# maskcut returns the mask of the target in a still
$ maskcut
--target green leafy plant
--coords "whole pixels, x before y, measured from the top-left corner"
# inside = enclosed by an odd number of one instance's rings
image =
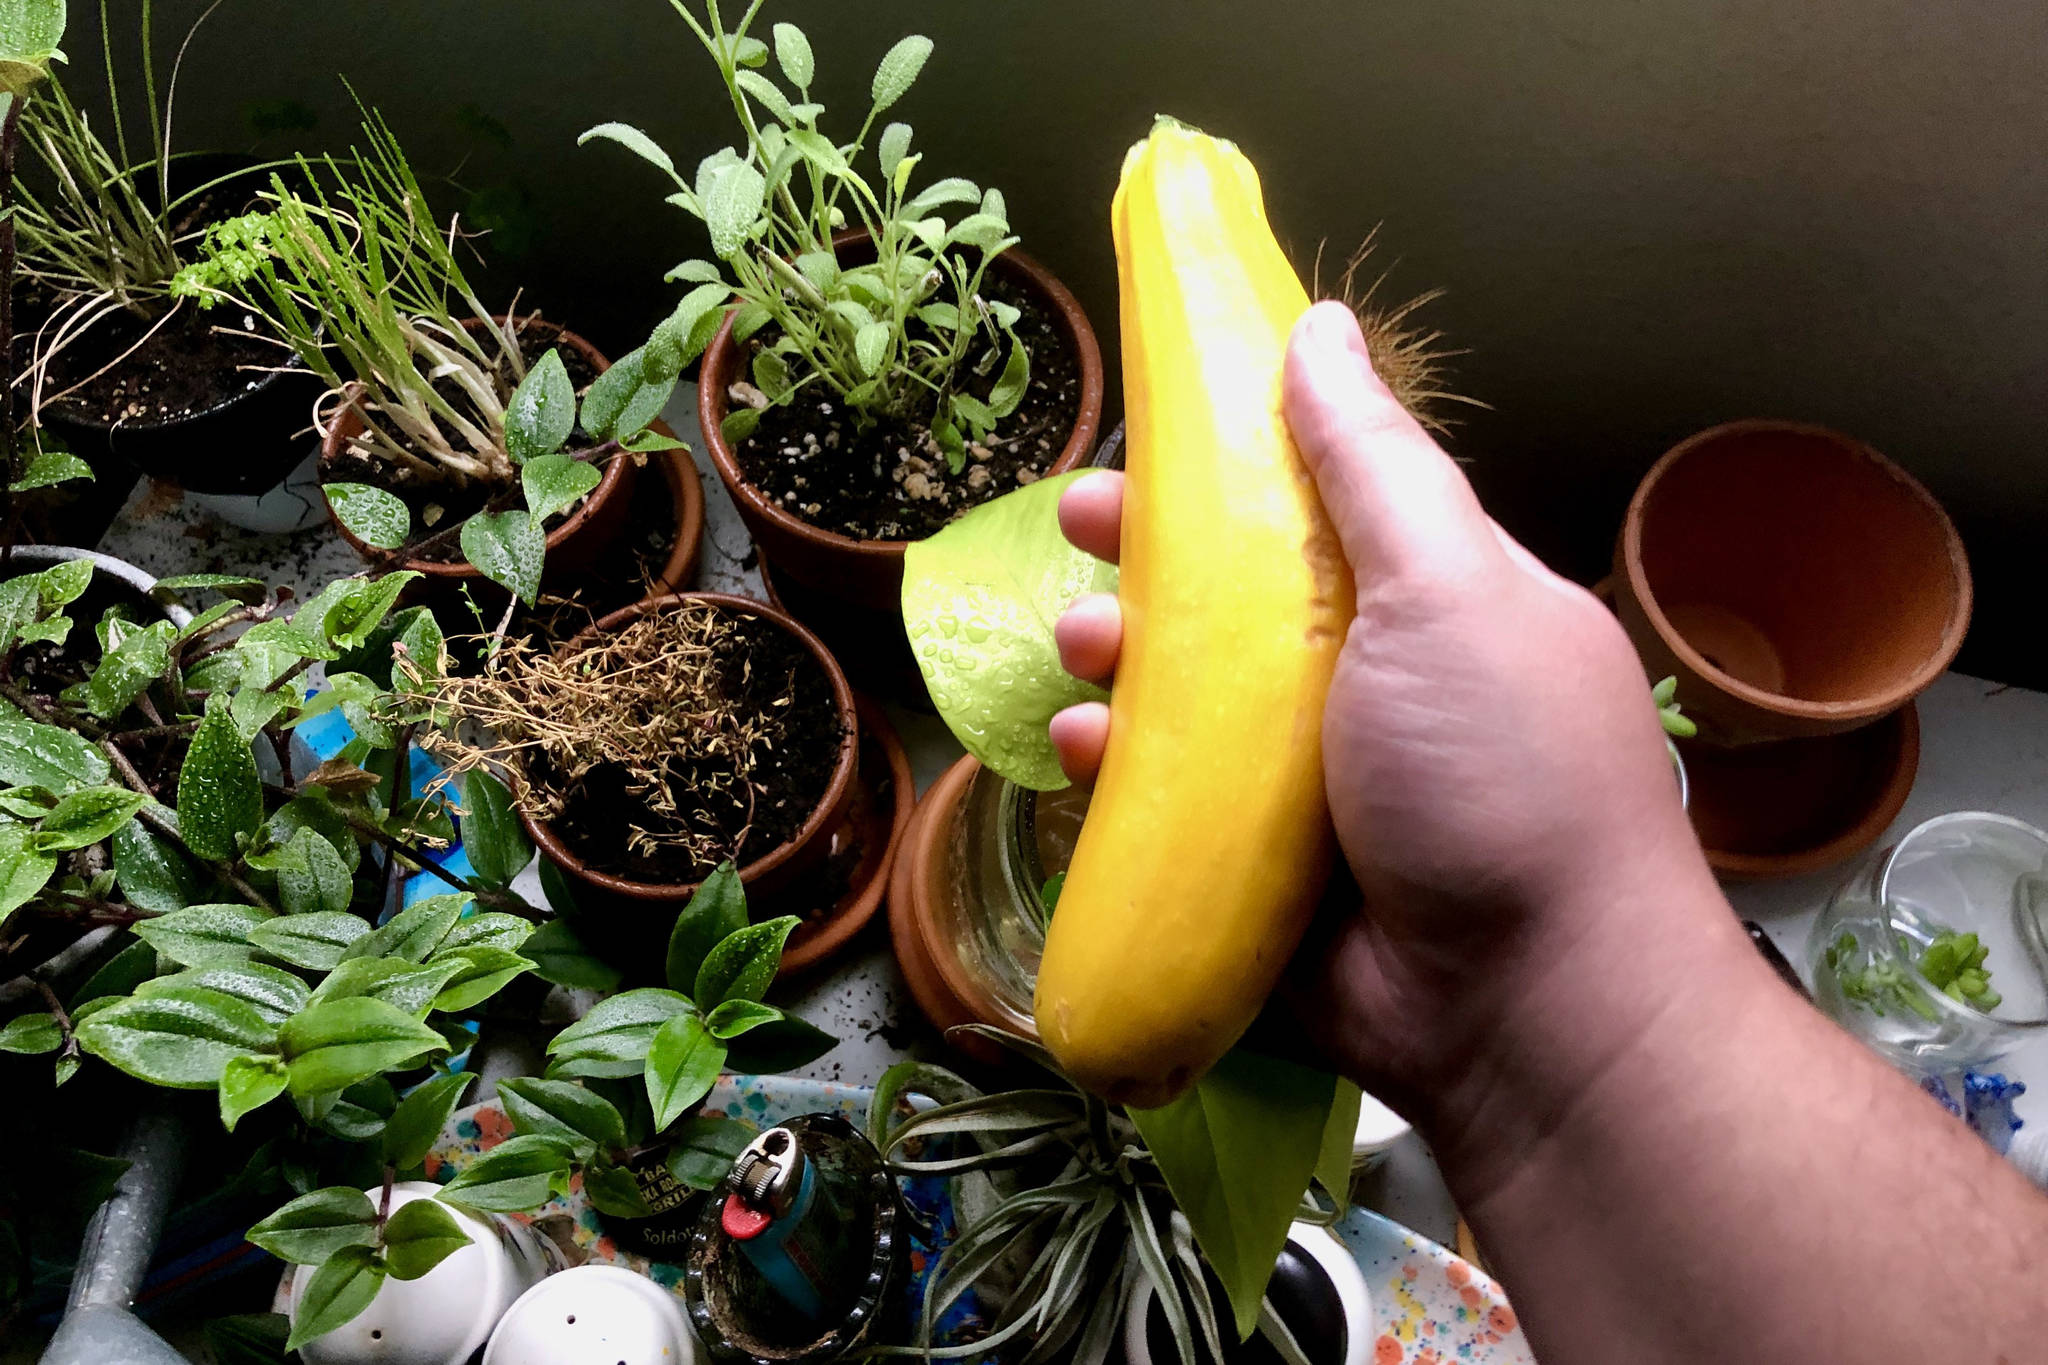
[[[968,442],[985,440],[1020,404],[1029,386],[1030,356],[1015,332],[1019,311],[983,291],[988,264],[1015,243],[1002,193],[951,177],[910,192],[918,161],[909,124],[877,122],[907,94],[933,50],[929,38],[906,36],[883,56],[870,83],[870,106],[853,140],[839,143],[819,130],[824,108],[812,98],[817,68],[809,40],[794,24],[774,24],[772,53],[782,84],[767,72],[771,46],[750,33],[763,1],[754,0],[729,32],[714,0],[701,18],[682,0],[670,2],[715,63],[742,133],[741,144],[709,155],[687,179],[648,134],[622,123],[601,124],[582,136],[616,142],[664,172],[676,188],[667,201],[704,222],[717,261],[685,260],[667,278],[694,286],[654,332],[642,357],[649,380],[678,372],[709,345],[729,305],[736,305],[734,336],[768,338],[752,355],[752,396],[725,419],[724,436],[737,443],[753,431],[764,409],[820,384],[865,424],[884,416],[926,424],[956,474],[964,468]],[[874,250],[874,261],[848,266],[833,236],[852,222],[866,231]],[[874,137],[872,169],[861,169]]]
[[[546,1076],[502,1081],[499,1092],[517,1134],[463,1170],[445,1188],[445,1197],[480,1208],[527,1212],[565,1190],[578,1172],[586,1194],[601,1212],[626,1217],[645,1216],[650,1210],[632,1169],[649,1152],[665,1150],[665,1173],[689,1189],[715,1189],[754,1132],[748,1124],[694,1112],[723,1071],[780,1070],[804,1064],[829,1050],[836,1040],[761,999],[775,976],[794,916],[749,924],[743,887],[730,862],[711,873],[677,916],[665,958],[665,987],[629,990],[602,1001],[549,1042]]]
[[[564,516],[599,484],[605,460],[681,444],[647,430],[674,389],[675,375],[648,383],[636,352],[592,382],[580,405],[561,353],[552,348],[528,368],[520,338],[532,319],[493,318],[461,268],[458,232],[437,219],[393,132],[379,114],[365,111],[363,150],[298,165],[309,188],[302,192],[273,175],[267,209],[208,227],[203,256],[178,273],[171,290],[208,306],[232,297],[259,311],[303,363],[327,384],[324,424],[351,412],[362,427],[348,447],[383,474],[383,483],[330,482],[325,489],[339,521],[374,549],[423,553],[440,540],[456,537],[468,562],[530,606],[537,600],[548,519]],[[393,488],[431,498],[474,486],[490,495],[482,510],[440,529],[415,527],[412,510]],[[580,422],[587,443],[571,446]]]
[[[1938,1010],[1925,996],[1929,985],[1959,1004],[1988,1014],[2002,1003],[2002,996],[1991,987],[1987,945],[1981,943],[1977,934],[1942,929],[1923,947],[1911,969],[1863,950],[1854,932],[1845,931],[1827,948],[1824,959],[1846,999],[1883,1018],[1888,1008],[1909,1012],[1929,1023],[1939,1022]]]
[[[962,1226],[929,1278],[913,1345],[876,1351],[935,1359],[983,1356],[1008,1342],[1019,1343],[1023,1365],[1054,1361],[1096,1365],[1111,1358],[1131,1297],[1142,1282],[1152,1284],[1183,1363],[1223,1359],[1227,1322],[1239,1340],[1257,1331],[1289,1362],[1304,1358],[1264,1293],[1292,1220],[1331,1221],[1343,1212],[1358,1093],[1333,1106],[1332,1079],[1276,1059],[1239,1055],[1199,1090],[1165,1109],[1130,1114],[1071,1084],[1044,1051],[993,1028],[973,1031],[1027,1057],[1051,1076],[1050,1084],[987,1096],[945,1068],[905,1061],[884,1073],[869,1109],[869,1135],[898,1174],[952,1177]],[[937,1319],[968,1289],[1012,1272],[1019,1274],[986,1337],[944,1348],[931,1343]],[[1230,1315],[1220,1314],[1202,1271],[1205,1261],[1225,1287]],[[1242,1235],[1203,1238],[1204,1224]]]

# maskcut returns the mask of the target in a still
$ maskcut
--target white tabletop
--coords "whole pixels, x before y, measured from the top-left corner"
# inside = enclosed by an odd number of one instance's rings
[[[1973,809],[1996,811],[2048,828],[2048,695],[1950,673],[1921,698],[1922,755],[1915,785],[1890,837],[1936,814]],[[226,526],[174,492],[143,482],[98,547],[159,575],[202,571],[241,572],[294,584],[303,595],[333,577],[357,571],[362,566],[346,545],[324,527],[292,536],[257,536]],[[801,1074],[856,1083],[871,1083],[886,1067],[909,1054],[944,1061],[945,1053],[910,999],[879,920],[852,952],[781,1003],[839,1037],[840,1045]],[[743,525],[701,449],[694,385],[684,384],[665,414],[680,438],[690,442],[703,479],[706,513],[700,588],[761,596]],[[1359,1191],[1365,1203],[1439,1241],[1450,1241],[1455,1219],[1450,1199],[1423,1144],[1411,1136]],[[1726,888],[1738,913],[1763,924],[1789,959],[1805,974],[1807,935],[1814,917],[1847,868],[1809,877]],[[891,708],[921,791],[963,752],[936,716]],[[2003,1067],[2007,1075],[2037,1087],[2015,1106],[2023,1119],[2048,1124],[2048,1038],[2013,1053]],[[539,887],[530,869],[516,887],[538,903]]]

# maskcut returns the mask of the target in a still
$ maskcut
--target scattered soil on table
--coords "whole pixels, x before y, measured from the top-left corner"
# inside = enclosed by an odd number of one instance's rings
[[[743,865],[793,838],[817,810],[836,766],[844,732],[828,678],[816,659],[785,631],[758,616],[702,603],[688,603],[641,618],[566,655],[548,654],[523,641],[509,642],[490,671],[443,682],[439,696],[458,718],[489,727],[490,737],[473,747],[443,736],[436,753],[455,770],[501,761],[520,779],[522,807],[549,824],[580,862],[594,870],[641,882],[678,885],[699,881],[726,858]]]
[[[830,391],[817,383],[801,391],[788,405],[767,408],[756,430],[734,452],[747,479],[787,511],[820,528],[861,539],[912,540],[928,536],[969,509],[1042,477],[1062,452],[1079,412],[1080,367],[1052,311],[1033,294],[1009,280],[991,274],[984,285],[987,296],[1022,310],[1015,329],[1030,354],[1031,378],[1025,398],[985,445],[970,447],[966,468],[954,476],[925,423],[885,419],[863,431]],[[976,397],[986,397],[999,374],[1006,351],[967,386]],[[771,334],[748,343],[754,350],[776,338]],[[985,350],[969,357],[968,372],[986,354]]]
[[[350,444],[319,465],[321,483],[364,483],[389,491],[406,503],[418,535],[400,552],[406,557],[453,564],[464,559],[458,536],[440,534],[461,524],[501,494],[513,493],[507,507],[524,506],[516,478],[489,483],[426,476],[409,466],[399,466]],[[523,364],[529,368],[558,343],[558,327],[532,314],[519,323],[518,341]],[[576,348],[559,346],[559,351],[579,400],[598,372]],[[459,410],[466,409],[467,399],[453,379],[436,380],[436,389]],[[496,388],[508,400],[518,381],[501,359],[495,370]],[[579,427],[563,448],[572,451],[587,441]],[[574,504],[557,515],[566,518],[579,504]],[[461,450],[462,441],[450,435],[451,444]]]

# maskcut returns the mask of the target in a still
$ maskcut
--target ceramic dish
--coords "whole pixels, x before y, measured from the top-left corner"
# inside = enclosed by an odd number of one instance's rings
[[[1373,1212],[1356,1208],[1334,1229],[1365,1273],[1378,1323],[1371,1365],[1534,1365],[1534,1360],[1503,1292],[1490,1278],[1443,1247]],[[724,1076],[706,1099],[704,1110],[767,1126],[802,1113],[835,1113],[862,1124],[871,1091],[865,1087],[784,1077]],[[531,1215],[559,1240],[566,1238],[586,1263],[622,1265],[681,1295],[682,1267],[631,1254],[616,1246],[578,1186]],[[428,1178],[442,1182],[513,1133],[500,1106],[491,1101],[458,1111],[425,1161]],[[920,1301],[931,1261],[954,1233],[954,1214],[944,1181],[921,1179],[902,1183],[914,1223],[935,1230],[931,1240],[913,1240],[907,1293],[913,1303]],[[986,1313],[971,1292],[941,1321],[941,1341],[985,1325]]]

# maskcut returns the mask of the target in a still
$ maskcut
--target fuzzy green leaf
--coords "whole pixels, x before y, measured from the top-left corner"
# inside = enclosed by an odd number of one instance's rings
[[[340,1090],[446,1046],[440,1034],[390,1004],[364,996],[318,1002],[284,1023],[278,1039],[289,1068],[292,1093],[297,1097]]]
[[[778,22],[771,28],[776,62],[786,78],[800,90],[808,89],[815,75],[814,54],[806,35],[793,24]]]
[[[227,1063],[236,1057],[267,1050],[275,1044],[278,1030],[247,1003],[217,991],[190,987],[163,991],[119,1001],[97,1010],[78,1024],[76,1034],[81,1047],[142,1081],[169,1088],[208,1089],[215,1087]]]
[[[336,519],[353,535],[374,548],[392,550],[404,546],[411,532],[411,512],[403,501],[384,489],[361,483],[323,484],[322,490]]]
[[[178,827],[187,846],[201,858],[227,861],[237,855],[242,839],[254,834],[264,817],[261,785],[250,746],[239,731],[220,697],[211,698],[181,767],[177,800]]]
[[[931,39],[913,34],[901,40],[889,50],[879,64],[871,85],[873,108],[876,113],[886,110],[900,100],[913,85],[934,48]]]
[[[899,122],[892,122],[883,129],[878,144],[878,159],[881,172],[885,179],[893,179],[899,164],[908,155],[913,135],[910,125]]]
[[[133,931],[164,957],[182,965],[193,966],[218,962],[246,962],[252,953],[252,933],[274,916],[264,910],[244,905],[223,903],[192,906],[139,922]]]
[[[349,870],[329,842],[312,829],[300,829],[280,853],[276,869],[280,899],[287,914],[346,911],[352,897],[353,885]]]
[[[646,133],[625,123],[607,122],[587,130],[578,137],[578,146],[584,145],[593,139],[603,139],[615,142],[673,177],[677,174],[673,161]]]
[[[753,238],[765,200],[766,183],[761,171],[743,162],[734,162],[723,167],[711,182],[707,193],[702,196],[705,220],[715,254],[722,259],[730,259],[742,251]]]
[[[1057,506],[1064,489],[1084,472],[1044,479],[973,510],[929,538],[912,543],[906,554],[902,609],[907,633],[934,704],[957,739],[984,764],[1020,786],[1051,791],[1068,785],[1046,731],[1052,715],[1069,704],[1107,698],[1104,690],[1074,678],[1060,666],[1053,623],[1077,595],[1115,590],[1116,569],[1073,548],[1058,527]]]
[[[863,374],[873,376],[879,372],[886,358],[895,329],[887,322],[871,322],[861,327],[855,337],[856,358]]]

